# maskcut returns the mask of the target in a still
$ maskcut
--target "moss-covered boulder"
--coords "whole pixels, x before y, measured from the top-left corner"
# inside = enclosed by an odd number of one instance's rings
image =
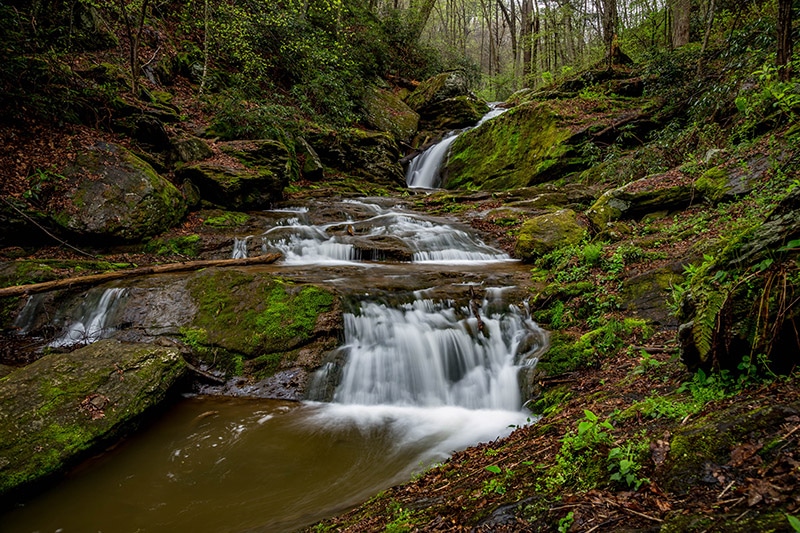
[[[769,158],[762,156],[752,158],[743,165],[725,166],[719,166],[708,169],[696,181],[695,188],[706,199],[715,203],[732,201],[753,191],[757,186],[761,184],[772,165]]]
[[[324,177],[324,166],[316,150],[303,138],[300,137],[296,139],[296,156],[298,160],[298,164],[302,178],[313,181],[318,181]]]
[[[180,168],[176,173],[176,177],[190,183],[183,187],[195,187],[201,198],[211,204],[233,210],[260,209],[266,208],[283,198],[283,189],[289,183],[286,176],[277,175],[267,168],[256,168],[238,167],[213,163],[200,163]]]
[[[212,156],[213,153],[207,142],[195,136],[183,136],[171,140],[171,150],[170,157],[173,162],[188,163],[202,160]]]
[[[607,191],[585,213],[595,228],[602,231],[611,222],[622,219],[630,219],[639,218],[650,213],[682,209],[690,205],[698,199],[692,179],[677,170],[673,170],[667,173],[649,176],[632,182],[618,188]]]
[[[368,126],[378,131],[390,132],[397,140],[405,142],[409,141],[417,131],[419,124],[419,114],[413,110],[400,98],[391,91],[373,87],[366,91],[363,101],[364,110]]]
[[[521,227],[515,249],[515,256],[523,261],[530,262],[540,256],[559,248],[579,243],[587,234],[587,229],[574,211],[567,209],[563,209],[526,220]]]
[[[469,82],[465,72],[457,70],[440,74],[421,83],[414,92],[409,95],[406,101],[410,108],[419,113],[420,119],[420,128],[426,130],[447,130],[458,129],[474,125],[490,110],[484,101],[476,97],[469,89]]]
[[[255,169],[267,169],[285,183],[296,180],[298,176],[298,166],[293,152],[282,142],[275,140],[240,140],[217,143],[217,146],[225,153],[238,159],[248,167]]]
[[[112,340],[105,340],[67,354],[50,354],[21,369],[16,370],[0,380],[0,475],[0,495],[25,487],[47,476],[57,473],[98,447],[120,436],[141,420],[141,416],[164,400],[184,373],[185,364],[178,350],[152,345],[123,344]]]
[[[674,262],[666,265],[625,279],[620,290],[620,304],[621,308],[653,323],[674,327],[678,326],[679,322],[667,304],[672,288],[683,281],[683,262]]]
[[[235,271],[212,271],[195,274],[187,283],[187,289],[194,303],[195,315],[182,330],[185,341],[203,362],[214,366],[229,375],[271,376],[279,369],[297,367],[314,368],[319,365],[325,352],[336,347],[338,341],[340,322],[328,315],[339,313],[335,297],[329,290],[311,285],[296,285],[266,276],[258,276]]]
[[[316,151],[324,165],[340,171],[366,178],[372,182],[386,182],[399,186],[405,186],[405,176],[400,162],[401,154],[397,143],[389,133],[369,132],[353,128],[341,130],[323,130],[306,132],[305,138]]]
[[[560,126],[556,115],[545,104],[531,103],[514,108],[476,128],[460,135],[452,145],[448,162],[443,170],[445,188],[453,189],[464,188],[478,188],[482,190],[504,190],[528,186],[544,182],[568,172],[575,162],[570,160],[574,150],[564,142],[572,136],[569,130]]]
[[[79,153],[74,164],[69,165],[62,173],[66,179],[63,185],[63,194],[58,195],[48,209],[49,217],[59,226],[82,237],[109,240],[137,241],[161,232],[180,221],[187,208],[183,197],[176,187],[156,173],[150,165],[123,147],[105,143],[100,143]]]

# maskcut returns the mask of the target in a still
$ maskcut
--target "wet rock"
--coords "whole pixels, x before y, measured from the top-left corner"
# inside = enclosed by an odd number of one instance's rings
[[[418,130],[420,116],[390,90],[375,88],[371,88],[366,91],[363,103],[368,126],[378,131],[389,132],[399,141],[408,142]]]
[[[188,180],[199,192],[202,199],[212,204],[228,209],[241,210],[266,208],[283,198],[283,189],[289,183],[286,176],[277,175],[267,168],[238,168],[219,164],[205,163],[199,163],[178,169],[175,176],[183,180]]]
[[[621,219],[632,219],[641,217],[647,214],[667,210],[684,209],[699,199],[691,180],[676,170],[669,173],[651,176],[634,181],[623,186],[606,192],[585,213],[596,229],[603,230],[611,222]]]
[[[433,104],[452,98],[463,96],[470,96],[469,83],[466,73],[463,71],[457,70],[439,74],[421,83],[407,98],[406,102],[410,108],[418,112]]]
[[[124,344],[107,339],[68,354],[50,354],[6,376],[0,383],[0,398],[3,408],[0,412],[0,495],[17,490],[58,472],[97,448],[119,437],[140,421],[142,416],[165,400],[183,375],[185,364],[177,350],[150,345]]]
[[[151,166],[121,146],[104,143],[100,143],[78,154],[76,163],[67,167],[62,173],[66,178],[63,196],[48,210],[49,217],[59,226],[82,237],[112,240],[136,241],[157,234],[174,225],[182,218],[186,208],[185,202],[180,192],[169,182],[157,174]]]
[[[587,235],[587,230],[573,210],[565,209],[532,218],[524,222],[520,229],[514,256],[527,262],[531,261],[540,256],[562,247],[578,243]]]
[[[465,95],[436,102],[429,105],[420,112],[420,121],[421,127],[428,131],[451,130],[461,129],[475,125],[489,110],[488,104],[473,95]]]

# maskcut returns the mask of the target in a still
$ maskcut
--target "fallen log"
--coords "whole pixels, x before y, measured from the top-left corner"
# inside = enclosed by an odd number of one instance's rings
[[[240,259],[202,260],[157,265],[114,271],[91,275],[67,278],[46,282],[0,288],[0,298],[21,296],[61,289],[72,289],[118,279],[122,279],[147,275],[191,271],[214,267],[232,267],[275,263],[281,256],[278,252]]]

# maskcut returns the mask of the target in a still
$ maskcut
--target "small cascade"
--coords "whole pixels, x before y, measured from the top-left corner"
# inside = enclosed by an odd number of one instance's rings
[[[345,364],[327,364],[316,378],[316,383],[330,383],[331,377],[323,374],[337,371],[341,366],[341,378],[333,398],[335,403],[353,405],[386,405],[427,408],[449,406],[469,409],[520,411],[521,403],[517,374],[521,366],[533,362],[547,343],[545,332],[514,305],[502,305],[501,290],[488,290],[486,298],[479,305],[477,301],[460,307],[450,302],[437,302],[419,297],[409,303],[393,307],[373,301],[363,301],[358,312],[345,314]]]
[[[232,259],[240,259],[248,257],[248,243],[252,236],[248,236],[240,239],[241,238],[234,237],[234,242],[232,254]]]
[[[456,139],[460,132],[449,132],[446,137],[439,142],[431,146],[420,154],[410,161],[406,174],[406,183],[409,188],[427,188],[429,189],[438,187],[442,180],[440,174],[440,170],[442,162],[448,154],[450,146]]]
[[[103,291],[89,291],[80,309],[80,316],[69,324],[67,331],[60,337],[47,345],[56,348],[72,346],[76,344],[89,344],[108,336],[110,329],[107,324],[109,317],[127,293],[127,289],[119,288],[110,288]]]
[[[428,262],[451,263],[501,261],[510,261],[509,255],[486,244],[471,234],[435,219],[361,202],[345,201],[342,208],[353,206],[364,218],[359,220],[347,215],[340,221],[324,224],[313,225],[306,217],[291,217],[280,220],[278,224],[262,234],[262,253],[277,251],[284,255],[286,264],[333,263],[360,261],[365,257],[373,260],[382,256],[382,250],[372,243],[395,239],[408,249],[413,261],[419,263]]]
[[[449,152],[450,147],[460,134],[471,129],[477,128],[489,120],[498,116],[508,109],[499,107],[499,103],[491,103],[489,112],[481,118],[474,127],[463,130],[450,131],[442,140],[428,148],[410,161],[406,173],[406,183],[409,188],[421,188],[430,189],[439,187],[442,182],[441,170],[442,164]]]

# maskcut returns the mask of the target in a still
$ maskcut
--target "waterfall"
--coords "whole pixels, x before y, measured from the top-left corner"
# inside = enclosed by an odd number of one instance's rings
[[[439,142],[431,146],[410,161],[406,173],[406,183],[409,188],[425,188],[429,189],[439,187],[442,181],[441,172],[442,163],[448,155],[450,147],[462,132],[479,127],[487,121],[498,116],[508,109],[499,107],[499,103],[491,103],[489,112],[481,118],[474,127],[450,132]]]
[[[436,302],[418,297],[409,303],[393,306],[368,300],[361,303],[359,311],[345,314],[345,343],[346,361],[341,370],[341,378],[333,396],[334,403],[352,405],[387,405],[426,408],[448,406],[476,410],[481,409],[511,411],[520,411],[521,403],[517,374],[522,365],[531,364],[546,345],[546,334],[516,306],[506,304],[503,309],[501,291],[487,289],[487,297],[479,304],[474,300],[468,305],[459,306],[451,302]],[[336,365],[326,365],[320,372],[324,374],[336,371]],[[525,353],[518,353],[521,345],[526,347]]]
[[[88,345],[108,335],[108,320],[109,316],[119,302],[127,293],[126,289],[118,288],[105,289],[101,294],[97,291],[89,291],[81,307],[81,314],[79,318],[72,321],[63,335],[47,345],[51,347],[68,347],[80,343]]]
[[[248,257],[248,242],[252,236],[248,236],[241,239],[236,237],[234,238],[234,242],[232,254],[232,259],[240,259]]]

